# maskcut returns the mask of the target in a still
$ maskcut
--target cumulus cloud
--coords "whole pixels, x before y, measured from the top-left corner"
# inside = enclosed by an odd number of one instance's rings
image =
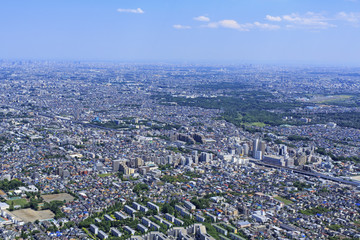
[[[178,24],[174,25],[173,24],[173,28],[178,29],[191,29],[191,26],[182,25]]]
[[[329,19],[328,19],[321,14],[312,12],[308,12],[304,15],[300,15],[296,13],[293,13],[289,15],[284,15],[281,19],[289,23],[291,23],[286,26],[294,28],[299,27],[317,29],[326,29],[332,27],[336,27],[336,25],[329,23]]]
[[[222,21],[208,23],[208,24],[203,26],[203,27],[214,28],[226,28],[233,29],[241,31],[249,31],[253,29],[273,30],[280,29],[280,26],[266,23],[255,22],[253,23],[247,23],[241,24],[234,20],[220,20]]]
[[[250,23],[240,23],[233,19],[226,19],[218,21],[210,21],[210,18],[203,16],[194,17],[193,19],[205,23],[199,27],[214,28],[223,28],[232,29],[240,31],[261,30],[295,29],[321,30],[341,26],[341,22],[347,22],[356,27],[360,27],[360,12],[339,12],[331,15],[324,13],[307,12],[303,14],[295,13],[279,16],[266,15],[264,19],[272,23],[267,22],[263,22],[257,21]],[[188,29],[193,27],[182,25],[173,25],[174,28],[181,29]]]
[[[282,20],[280,16],[276,16],[266,15],[266,19],[270,21],[274,21],[279,22]]]
[[[251,24],[239,24],[237,21],[229,19],[224,19],[226,20],[220,20],[222,21],[208,23],[208,24],[203,26],[203,27],[214,28],[224,28],[235,29],[241,31],[249,31],[249,29],[251,26]]]
[[[238,21],[232,20],[222,20],[217,23],[222,27],[226,28],[239,29],[241,28],[241,25],[236,22]]]
[[[192,18],[197,21],[205,22],[209,22],[210,20],[211,19],[205,16],[200,16]]]
[[[117,9],[118,12],[125,13],[132,13],[139,14],[143,14],[144,12],[141,8],[131,9],[126,9],[121,8]]]

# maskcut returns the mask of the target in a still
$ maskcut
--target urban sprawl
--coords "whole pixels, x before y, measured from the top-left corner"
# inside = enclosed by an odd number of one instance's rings
[[[319,239],[360,239],[360,68],[243,65],[233,66],[202,65],[130,64],[78,62],[14,61],[0,61],[0,239],[97,239],[166,240]]]

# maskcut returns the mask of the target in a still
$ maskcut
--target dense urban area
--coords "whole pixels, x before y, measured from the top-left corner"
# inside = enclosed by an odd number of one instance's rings
[[[131,64],[82,62],[0,61],[0,239],[35,239],[192,240],[295,239],[360,239],[360,68],[304,66],[237,65],[233,66],[209,65]]]

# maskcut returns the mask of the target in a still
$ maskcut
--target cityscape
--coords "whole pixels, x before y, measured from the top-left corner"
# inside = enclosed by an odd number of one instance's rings
[[[231,1],[189,0],[168,2],[163,0],[105,1],[21,1],[4,2],[0,12],[0,22],[4,22],[0,44],[0,240],[19,240],[231,240],[354,240],[360,238],[360,44],[360,0],[322,1],[281,1],[275,0]]]
[[[154,238],[235,239],[352,239],[359,238],[359,149],[360,139],[359,110],[359,80],[358,69],[324,68],[295,68],[252,66],[246,65],[234,67],[216,66],[137,65],[42,62],[25,61],[13,62],[2,61],[1,66],[1,179],[2,239],[21,237],[71,239],[150,239]],[[256,72],[256,77],[248,78]]]

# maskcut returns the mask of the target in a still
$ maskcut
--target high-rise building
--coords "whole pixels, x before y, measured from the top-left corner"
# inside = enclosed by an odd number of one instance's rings
[[[60,176],[64,175],[63,174],[63,167],[58,167],[57,170],[57,174]]]
[[[266,148],[266,142],[264,141],[262,141],[258,144],[260,145],[259,148],[260,152],[261,151],[263,156],[264,156]]]
[[[167,158],[167,164],[171,164],[169,165],[173,164],[173,156],[172,155],[168,155]]]
[[[253,141],[253,156],[255,159],[256,152],[258,151],[259,147],[259,139],[258,138],[254,140]]]
[[[279,155],[283,156],[287,156],[288,154],[287,146],[282,144],[281,143],[279,151]]]
[[[69,177],[70,176],[70,172],[68,170],[64,170],[62,174],[62,177],[65,178]]]
[[[119,168],[121,161],[120,159],[116,159],[118,160],[113,160],[112,164],[113,168],[113,172],[115,172],[119,171]]]
[[[285,166],[288,167],[294,167],[294,159],[292,158],[287,158],[285,161]]]
[[[210,162],[213,158],[212,154],[210,153],[202,152],[199,159],[200,162]]]
[[[244,154],[244,155],[248,155],[249,153],[249,146],[247,143],[243,144]]]
[[[192,157],[186,157],[186,161],[185,165],[191,166],[193,162]]]
[[[198,155],[198,151],[195,150],[193,151],[192,152],[193,163],[198,164],[199,159]]]
[[[135,168],[138,168],[142,166],[143,164],[143,160],[142,159],[138,157],[138,158],[135,159]]]
[[[255,152],[255,154],[254,158],[258,160],[262,160],[263,158],[262,151],[259,151],[259,150]]]

